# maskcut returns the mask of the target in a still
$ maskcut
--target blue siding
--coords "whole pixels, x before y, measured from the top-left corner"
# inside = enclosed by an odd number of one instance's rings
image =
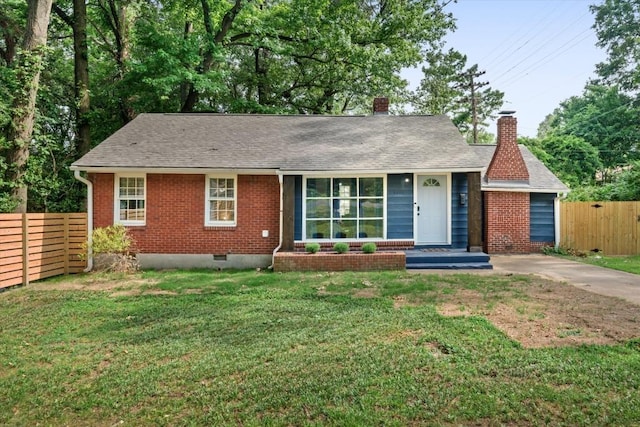
[[[555,238],[555,229],[554,202],[555,194],[539,193],[531,193],[530,200],[530,240],[533,242],[554,242]]]
[[[302,195],[302,176],[295,176],[295,196],[294,219],[294,240],[302,240],[302,202],[303,204]]]
[[[387,180],[387,239],[413,239],[413,217],[414,208],[413,199],[413,174],[389,174]]]
[[[452,248],[466,248],[468,244],[468,203],[464,205],[460,205],[460,194],[468,195],[467,177],[465,173],[454,173],[452,176],[452,183],[451,187],[452,195],[451,199],[452,203],[451,210],[452,220],[451,227],[452,239],[451,243]]]

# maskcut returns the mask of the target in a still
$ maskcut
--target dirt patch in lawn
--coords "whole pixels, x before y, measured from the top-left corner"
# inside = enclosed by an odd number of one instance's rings
[[[94,291],[112,291],[114,296],[126,296],[137,295],[145,293],[164,293],[166,292],[153,287],[157,284],[157,280],[145,279],[138,277],[128,277],[116,278],[109,276],[95,275],[84,276],[82,279],[77,279],[70,275],[70,280],[50,281],[40,281],[29,284],[29,289],[34,290],[71,290]]]
[[[640,306],[615,298],[592,293],[567,284],[533,278],[531,282],[514,284],[516,293],[494,300],[472,290],[460,290],[450,295],[439,296],[438,312],[446,316],[464,316],[477,315],[485,317],[508,336],[528,348],[562,346],[588,344],[613,344],[640,337]]]
[[[453,287],[443,280],[443,288],[434,283],[435,288],[422,294],[413,292],[393,296],[393,307],[413,306],[435,301],[439,313],[445,316],[483,316],[512,339],[517,341],[527,348],[564,346],[587,344],[614,344],[640,337],[640,306],[621,299],[599,295],[564,283],[556,282],[530,275],[526,280],[513,280],[505,291],[475,290]],[[113,296],[127,296],[156,294],[173,295],[177,293],[157,288],[157,280],[144,278],[139,275],[118,277],[97,275],[68,280],[35,282],[29,285],[30,290],[79,290],[108,292]],[[350,294],[358,298],[375,298],[380,296],[380,289],[373,283],[366,282],[364,288],[349,288],[348,284],[338,294]],[[329,292],[325,285],[316,288],[319,295],[331,295],[337,292]],[[201,292],[200,288],[192,292]]]

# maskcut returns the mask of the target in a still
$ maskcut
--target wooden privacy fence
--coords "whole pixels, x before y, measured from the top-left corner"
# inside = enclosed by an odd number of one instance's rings
[[[561,237],[560,242],[561,246],[584,251],[600,251],[608,255],[629,255],[640,254],[640,202],[562,202],[561,207]]]
[[[0,288],[21,284],[26,285],[31,281],[62,274],[81,272],[86,267],[86,261],[82,261],[79,257],[82,251],[82,245],[87,239],[87,213],[51,214],[35,213],[33,214],[0,214]]]

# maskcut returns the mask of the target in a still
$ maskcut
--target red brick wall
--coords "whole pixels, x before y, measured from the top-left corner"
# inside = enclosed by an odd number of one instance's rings
[[[505,253],[529,253],[531,248],[530,239],[530,194],[525,192],[518,193],[514,192],[484,192],[485,222],[485,251],[490,254]]]
[[[487,177],[489,181],[494,180],[504,180],[529,181],[529,173],[517,143],[517,118],[510,116],[502,116],[497,123],[497,146],[493,157],[487,170]]]
[[[406,256],[404,252],[377,252],[373,254],[353,253],[340,254],[332,253],[321,253],[311,254],[291,252],[280,252],[275,255],[274,264],[274,271],[280,272],[303,271],[364,271],[387,270],[404,270],[406,265]]]
[[[128,227],[136,242],[138,250],[144,253],[209,254],[271,254],[278,244],[279,236],[279,184],[276,176],[238,175],[237,180],[237,225],[233,227],[204,227],[205,207],[205,175],[147,174],[146,225],[137,227]],[[114,179],[112,174],[93,174],[91,178],[94,184],[94,227],[113,225],[114,198]],[[262,237],[262,230],[269,230],[269,238]]]

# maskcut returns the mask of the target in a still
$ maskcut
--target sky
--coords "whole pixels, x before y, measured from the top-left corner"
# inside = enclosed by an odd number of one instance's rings
[[[486,74],[478,78],[478,82],[489,82],[489,86],[505,93],[503,110],[516,110],[519,136],[535,137],[540,123],[563,101],[573,96],[580,96],[588,80],[595,76],[595,65],[606,58],[604,50],[595,46],[597,40],[593,29],[594,17],[588,6],[602,0],[459,0],[446,6],[456,20],[457,30],[446,37],[446,48],[454,48],[468,57],[467,66],[478,64],[480,70],[485,70]],[[413,90],[419,83],[422,74],[419,68],[403,71],[403,77],[408,80]],[[487,130],[495,135],[495,121]]]

